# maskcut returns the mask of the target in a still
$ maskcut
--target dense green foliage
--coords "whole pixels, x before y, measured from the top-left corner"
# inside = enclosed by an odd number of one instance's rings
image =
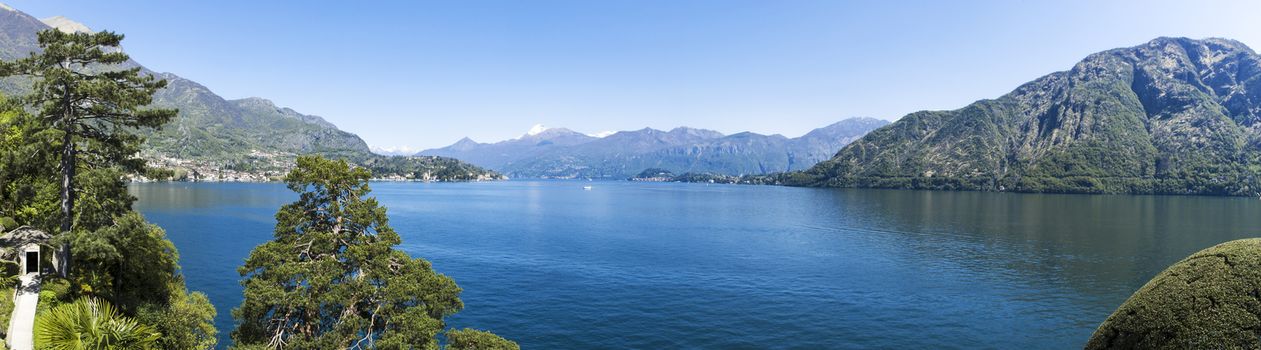
[[[163,229],[146,222],[138,213],[129,212],[115,218],[113,224],[89,233],[75,234],[72,239],[76,248],[75,278],[91,288],[94,294],[104,297],[126,310],[134,310],[148,301],[167,302],[168,296],[158,292],[168,290],[168,286],[178,282],[175,272],[178,268],[178,255],[173,244],[166,239]]]
[[[104,301],[91,298],[82,298],[71,303],[60,305],[38,315],[35,320],[34,331],[35,348],[42,350],[86,350],[157,349],[157,341],[162,335],[152,328],[121,315],[113,306]]]
[[[46,127],[39,119],[22,111],[20,106],[10,99],[0,98],[0,153],[0,196],[0,216],[12,217],[16,224],[29,225],[53,232],[60,225],[59,196],[60,187],[57,181],[58,161],[57,146],[60,142],[56,131]]]
[[[178,254],[161,229],[150,224],[131,208],[135,199],[127,193],[126,176],[146,171],[144,160],[134,157],[144,139],[136,130],[157,127],[174,115],[174,111],[143,108],[162,83],[134,69],[114,69],[127,58],[115,49],[122,36],[108,32],[93,34],[69,34],[51,31],[38,34],[43,51],[20,60],[2,63],[4,74],[29,74],[33,95],[17,99],[38,114],[25,113],[22,105],[10,100],[0,102],[0,200],[0,217],[12,217],[15,224],[31,226],[49,232],[59,232],[53,242],[75,247],[70,256],[75,264],[59,266],[66,279],[48,277],[41,293],[41,309],[80,297],[97,297],[115,304],[119,313],[127,317],[140,316],[173,339],[198,339],[192,343],[209,346],[213,345],[213,308],[200,293],[189,294],[179,273]],[[164,339],[158,346],[171,349],[187,349],[188,342],[171,343]]]
[[[411,257],[393,247],[402,241],[389,225],[386,211],[374,198],[368,197],[370,172],[363,168],[353,168],[344,161],[307,156],[297,159],[297,167],[284,178],[289,188],[300,194],[296,202],[285,205],[277,212],[274,239],[255,248],[240,269],[245,297],[240,307],[232,311],[240,324],[232,335],[238,347],[247,348],[333,349],[337,348],[434,349],[438,347],[438,335],[445,326],[443,319],[464,307],[458,296],[460,289],[452,279],[435,272],[426,260]]]
[[[107,164],[135,172],[143,170],[144,162],[134,158],[143,139],[133,132],[137,129],[155,129],[172,119],[178,111],[169,109],[146,109],[156,91],[166,86],[166,81],[140,74],[140,68],[122,68],[118,65],[130,60],[126,54],[117,49],[124,36],[108,31],[93,33],[68,33],[53,29],[41,31],[36,35],[41,52],[0,64],[0,76],[24,76],[34,78],[30,93],[19,99],[32,109],[43,124],[60,134],[61,208],[61,232],[70,232],[72,225],[76,191],[74,179],[80,162]]]
[[[41,313],[45,310],[52,309],[62,304],[72,302],[78,298],[78,293],[74,292],[70,283],[64,279],[50,278],[41,282],[41,290],[38,295],[39,300],[36,312]]]
[[[664,178],[672,178],[676,175],[669,170],[658,168],[649,168],[642,171],[635,175],[632,179],[641,179]]]
[[[372,155],[359,157],[352,157],[348,160],[368,169],[377,176],[397,176],[411,180],[456,181],[495,180],[504,179],[501,175],[473,165],[451,158],[431,156],[416,156],[412,157],[400,156],[387,156]]]
[[[1255,131],[1261,116],[1261,57],[1240,43],[1221,39],[1200,40],[1161,38],[1141,46],[1107,51],[1089,56],[1071,70],[1039,78],[998,99],[980,101],[959,110],[916,112],[845,147],[832,159],[802,173],[783,177],[791,184],[818,186],[941,189],[1043,192],[1255,195],[1261,192],[1261,133]]]
[[[1256,335],[1261,326],[1261,274],[1261,239],[1245,239],[1223,243],[1196,253],[1171,266],[1159,274],[1137,291],[1100,325],[1086,345],[1086,349],[1253,349],[1261,347],[1261,339]]]
[[[0,231],[4,231],[9,229],[16,228],[17,226],[16,220],[10,217],[0,217]]]
[[[742,177],[705,173],[685,173],[673,177],[670,181],[677,182],[713,183],[719,183],[736,184],[741,183]]]
[[[149,303],[139,306],[135,319],[143,324],[151,325],[163,335],[156,344],[163,349],[213,349],[216,344],[218,331],[211,322],[216,316],[216,311],[205,294],[198,292],[189,293],[181,290],[180,286],[171,286],[166,288],[171,294],[164,305]]]
[[[505,339],[495,334],[483,331],[465,328],[467,329],[450,330],[445,333],[447,341],[447,349],[456,350],[519,350],[520,346],[514,342]]]
[[[5,296],[12,296],[14,292],[14,287],[10,285],[6,285],[2,288],[0,288],[0,331],[7,332],[9,321],[15,306],[13,298],[9,297],[2,297]],[[0,339],[0,343],[4,343],[3,339]],[[9,335],[5,334],[5,338]]]

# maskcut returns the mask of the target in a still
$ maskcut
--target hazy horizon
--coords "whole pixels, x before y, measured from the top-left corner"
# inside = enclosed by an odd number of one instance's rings
[[[958,108],[976,100],[996,97],[1040,76],[1069,68],[1088,54],[1113,48],[1139,45],[1159,36],[1224,37],[1248,44],[1261,43],[1261,33],[1248,22],[1261,4],[1208,1],[1192,8],[1177,2],[1008,4],[1003,2],[887,4],[801,1],[777,3],[716,1],[678,2],[567,2],[383,3],[361,6],[308,2],[298,9],[283,3],[224,2],[197,3],[5,1],[9,5],[39,18],[62,15],[97,30],[111,30],[128,35],[123,45],[135,59],[153,70],[174,73],[203,84],[224,98],[262,97],[305,114],[319,115],[379,148],[408,147],[416,150],[446,146],[464,137],[487,143],[518,137],[537,123],[586,133],[686,126],[732,133],[747,131],[793,137],[849,117],[873,117],[892,121],[914,111]]]

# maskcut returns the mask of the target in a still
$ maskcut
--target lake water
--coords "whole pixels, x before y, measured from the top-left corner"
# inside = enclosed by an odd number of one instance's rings
[[[435,269],[456,279],[467,308],[448,321],[450,326],[486,329],[517,341],[526,349],[672,348],[777,349],[865,348],[994,348],[1049,349],[1080,348],[1102,320],[1136,289],[1168,265],[1196,251],[1235,238],[1261,236],[1261,200],[1250,198],[1060,195],[841,189],[818,189],[754,186],[613,182],[506,182],[449,184],[373,183],[374,194],[389,210],[392,225],[404,238],[400,249],[432,261]],[[217,323],[225,343],[232,326],[230,310],[242,300],[236,269],[254,246],[271,238],[275,210],[296,197],[280,184],[173,184],[133,184],[139,210],[166,230],[179,249],[189,288],[206,292],[220,312]]]

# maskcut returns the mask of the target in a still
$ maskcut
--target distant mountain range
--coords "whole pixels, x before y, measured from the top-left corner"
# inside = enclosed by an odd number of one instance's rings
[[[1090,55],[1069,70],[1048,74],[995,99],[981,100],[957,110],[913,112],[892,124],[871,118],[848,119],[796,138],[748,133],[725,135],[708,129],[680,128],[667,131],[648,129],[589,135],[562,128],[535,128],[517,139],[485,144],[465,138],[450,146],[418,152],[416,157],[375,156],[362,139],[316,116],[306,115],[259,98],[225,100],[200,84],[169,73],[146,72],[167,79],[171,85],[155,96],[155,105],[181,109],[178,119],[149,137],[142,156],[161,166],[187,168],[203,178],[275,177],[298,154],[320,154],[343,158],[397,178],[494,179],[487,167],[517,178],[631,178],[647,169],[674,174],[676,179],[731,180],[811,186],[986,190],[995,191],[1261,195],[1261,56],[1238,41],[1215,39],[1159,38],[1140,46],[1110,50]],[[0,4],[0,59],[15,59],[36,50],[35,32],[54,27],[67,31],[90,31],[89,27],[59,16],[42,21]],[[0,78],[0,93],[19,95],[29,80]]]
[[[362,164],[392,164],[387,168],[407,173],[377,174],[421,177],[425,174],[450,174],[446,166],[454,166],[473,178],[491,174],[482,169],[455,161],[432,159],[410,160],[384,160],[371,153],[367,144],[355,134],[341,130],[321,117],[303,114],[261,98],[227,100],[217,95],[204,86],[171,73],[152,72],[133,60],[122,64],[127,67],[141,67],[144,74],[151,74],[168,81],[168,87],[155,94],[154,107],[179,108],[179,116],[158,131],[148,136],[142,155],[158,166],[183,168],[222,179],[246,179],[261,180],[276,173],[283,173],[296,155],[317,154],[343,158]],[[37,49],[36,32],[54,27],[67,32],[92,32],[87,26],[60,16],[40,20],[0,3],[0,59],[9,60],[24,57]],[[18,95],[24,93],[27,80],[19,78],[0,79],[0,91],[7,95]],[[410,172],[399,165],[419,166]],[[233,174],[225,177],[224,172]]]
[[[1140,46],[1110,50],[1090,55],[1071,69],[1038,78],[997,99],[979,101],[956,111],[917,111],[846,146],[834,157],[806,171],[781,175],[778,182],[816,186],[994,190],[1041,192],[1130,193],[1257,195],[1261,187],[1261,57],[1240,42],[1223,39],[1158,38]]]
[[[888,122],[872,118],[851,118],[810,132],[801,137],[789,138],[779,135],[763,135],[747,132],[729,135],[710,130],[681,127],[666,131],[648,128],[632,131],[623,131],[600,137],[585,134],[562,128],[534,128],[519,138],[493,143],[481,143],[465,138],[447,147],[422,151],[418,155],[453,157],[519,178],[629,178],[650,167],[677,173],[708,173],[726,175],[762,174],[806,169],[820,161],[828,159],[841,147]]]

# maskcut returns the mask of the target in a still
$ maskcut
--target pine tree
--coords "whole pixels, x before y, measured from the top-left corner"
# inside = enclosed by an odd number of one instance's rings
[[[301,194],[296,202],[284,206],[277,212],[274,239],[255,248],[239,271],[243,277],[245,300],[233,313],[240,324],[233,334],[236,345],[244,348],[295,349],[438,349],[437,335],[445,328],[443,319],[464,307],[458,296],[461,290],[451,278],[435,272],[427,261],[412,257],[394,248],[402,239],[389,225],[386,210],[373,198],[368,197],[370,172],[362,168],[351,168],[346,162],[308,156],[297,159],[297,167],[284,178],[290,189]],[[488,337],[463,331],[480,340]]]
[[[69,233],[75,221],[76,175],[80,164],[122,167],[126,171],[138,172],[143,170],[144,162],[134,157],[143,138],[134,133],[140,129],[156,129],[173,118],[178,112],[172,109],[145,109],[152,101],[154,92],[166,86],[166,81],[141,73],[139,66],[124,67],[130,58],[118,48],[124,35],[106,31],[91,33],[69,33],[52,29],[38,32],[40,51],[21,59],[0,64],[0,76],[28,76],[34,78],[30,94],[21,98],[43,122],[60,132],[61,212],[61,232]],[[59,270],[63,275],[67,274],[70,247],[66,242],[61,253]]]

